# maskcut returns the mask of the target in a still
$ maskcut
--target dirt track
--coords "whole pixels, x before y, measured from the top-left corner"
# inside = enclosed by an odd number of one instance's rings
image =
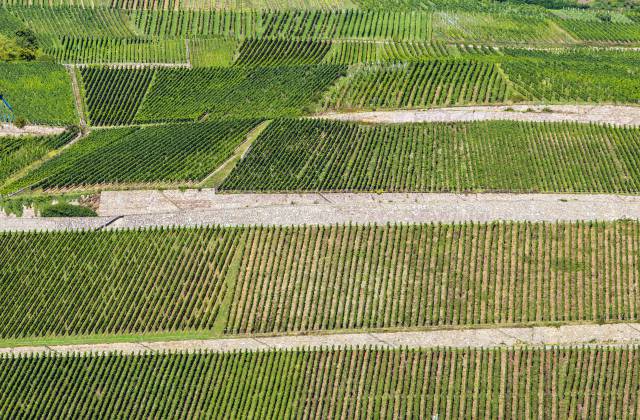
[[[511,106],[478,106],[417,110],[378,111],[346,113],[331,113],[319,114],[313,117],[317,118],[374,123],[402,123],[435,122],[505,120],[541,122],[551,122],[570,121],[584,123],[605,123],[617,125],[640,126],[640,107],[630,106],[600,105],[513,105]]]
[[[383,348],[451,347],[456,348],[476,347],[489,348],[505,346],[523,346],[620,345],[640,343],[640,324],[621,324],[599,325],[568,325],[556,327],[504,328],[407,332],[365,333],[267,337],[153,342],[141,342],[44,346],[7,348],[0,348],[0,355],[7,354],[25,355],[41,353],[72,354],[102,353],[116,351],[125,354],[136,354],[151,351],[195,351],[204,350],[217,351],[285,349],[331,347],[376,346]]]

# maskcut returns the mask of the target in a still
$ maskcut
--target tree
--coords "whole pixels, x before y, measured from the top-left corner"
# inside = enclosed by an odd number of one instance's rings
[[[22,59],[30,61],[35,59],[37,50],[39,46],[38,40],[34,33],[29,29],[16,31],[17,43],[21,50],[20,55]]]

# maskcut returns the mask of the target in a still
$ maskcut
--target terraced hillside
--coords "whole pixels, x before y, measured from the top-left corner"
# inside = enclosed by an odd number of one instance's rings
[[[632,2],[553,0],[0,0],[0,345],[0,418],[515,418],[640,418],[640,154],[640,11]]]

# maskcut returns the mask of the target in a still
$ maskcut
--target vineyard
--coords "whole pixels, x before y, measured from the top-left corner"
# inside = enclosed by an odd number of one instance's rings
[[[42,158],[47,154],[52,151],[60,148],[71,141],[77,134],[77,130],[70,130],[62,134],[55,136],[33,137],[0,137],[0,161],[2,164],[0,167],[0,186],[6,182],[8,178],[31,164],[35,161]]]
[[[344,66],[328,65],[314,66],[238,68],[202,68],[190,70],[180,69],[158,69],[144,100],[133,121],[140,123],[159,122],[177,120],[195,120],[205,116],[212,119],[219,118],[242,118],[296,116],[302,114],[320,95],[323,90],[346,72]],[[128,90],[122,86],[121,91]]]
[[[102,232],[0,233],[0,304],[0,338],[10,338],[102,334],[118,334],[206,330],[229,334],[246,333],[473,325],[495,325],[578,321],[589,322],[638,320],[640,305],[636,273],[639,265],[640,223],[622,221],[609,223],[522,223],[335,226],[155,229]]]
[[[588,41],[592,41],[610,43],[636,43],[640,42],[640,25],[624,15],[616,12],[597,13],[573,10],[566,10],[554,11],[554,14],[560,18],[555,21],[577,39]]]
[[[320,64],[332,45],[329,42],[277,40],[260,39],[262,40],[250,39],[245,41],[241,46],[235,64],[240,65],[265,66],[279,66],[303,65]]]
[[[16,112],[16,117],[22,117],[33,123],[48,124],[73,124],[77,121],[69,75],[62,66],[49,63],[6,63],[0,62],[0,90],[6,99],[10,100]]]
[[[132,14],[131,20],[145,35],[171,37],[218,36],[280,38],[322,40],[331,39],[369,39],[416,40],[429,40],[431,36],[431,14],[419,12],[410,13],[379,11],[366,12],[353,10],[339,11],[308,10],[271,12],[263,11],[155,11],[141,10]]]
[[[497,65],[468,60],[430,60],[423,63],[380,65],[370,65],[357,67],[350,71],[346,78],[340,79],[326,94],[323,100],[323,109],[343,109],[408,108],[504,102],[509,96],[509,86]]]
[[[517,85],[520,91],[525,91],[528,98],[541,101],[560,102],[575,101],[597,103],[627,103],[636,104],[640,103],[640,73],[636,64],[640,56],[636,51],[618,56],[598,51],[592,53],[548,52],[517,50],[510,50],[501,65],[511,81]]]
[[[535,44],[564,44],[573,42],[569,36],[550,20],[540,16],[521,16],[503,13],[495,13],[491,14],[474,12],[445,11],[433,14],[433,35],[434,39],[455,43],[468,42],[491,43],[515,45],[520,44],[526,45]]]
[[[75,418],[282,418],[559,419],[640,418],[640,5],[627,0],[0,0],[0,419]]]
[[[135,29],[126,20],[123,12],[111,9],[101,8],[89,8],[67,7],[53,9],[37,7],[19,7],[7,9],[28,27],[42,35],[47,39],[53,40],[59,36],[88,37],[126,37],[136,35]]]
[[[580,416],[591,418],[622,418],[640,415],[639,349],[631,346],[622,348],[608,347],[569,348],[383,350],[374,348],[309,350],[227,353],[183,353],[138,355],[7,357],[0,359],[0,382],[5,386],[0,415],[9,418],[61,417],[196,418],[433,418],[574,418]]]
[[[27,176],[13,184],[10,189],[26,187],[49,189],[79,187],[105,184],[194,183],[203,179],[229,158],[248,133],[259,121],[253,120],[232,121],[223,122],[189,123],[168,125],[95,130],[59,156],[46,162]]]
[[[491,47],[467,45],[454,45],[437,42],[388,42],[378,43],[350,41],[348,42],[334,42],[331,48],[324,58],[325,62],[336,64],[368,64],[388,62],[420,62],[435,58],[458,57],[465,55],[477,55],[498,54],[497,50]]]
[[[88,67],[80,70],[84,84],[89,118],[93,125],[108,125],[127,124],[132,122],[148,89],[155,72],[154,68],[136,69],[123,67],[114,69],[98,67]]]
[[[640,189],[640,176],[637,165],[640,130],[591,124],[503,122],[401,124],[393,125],[359,125],[355,123],[317,120],[279,120],[272,123],[254,143],[250,152],[224,182],[221,188],[230,191],[364,191],[419,192],[478,191],[637,193]]]
[[[61,42],[61,48],[52,48],[49,53],[59,61],[65,63],[91,64],[112,63],[186,63],[187,59],[184,40],[162,40],[139,38],[80,38],[62,37]]]

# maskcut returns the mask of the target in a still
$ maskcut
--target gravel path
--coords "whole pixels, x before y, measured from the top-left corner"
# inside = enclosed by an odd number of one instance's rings
[[[0,231],[17,230],[62,230],[72,228],[98,228],[117,218],[107,228],[129,228],[155,226],[191,226],[215,224],[231,226],[240,225],[284,225],[354,223],[376,223],[399,222],[409,223],[513,220],[519,221],[598,220],[640,219],[640,196],[553,194],[436,194],[423,193],[403,194],[358,194],[350,193],[300,194],[217,194],[212,189],[179,191],[115,191],[102,193],[97,218],[20,218],[0,216]]]
[[[55,135],[60,134],[65,131],[64,127],[43,126],[33,125],[28,125],[20,129],[13,125],[4,124],[0,124],[0,137],[7,136],[18,136],[31,135],[38,136]]]
[[[620,345],[640,343],[640,324],[621,323],[601,325],[570,325],[555,327],[502,328],[409,332],[365,333],[294,336],[282,336],[247,338],[150,342],[141,342],[44,346],[0,348],[0,356],[4,354],[16,354],[54,353],[59,354],[82,353],[98,353],[115,351],[130,355],[150,351],[195,351],[202,350],[221,351],[308,348],[323,347],[375,346],[386,348],[451,347],[455,348],[476,347],[489,348],[507,346],[521,346]]]
[[[640,107],[628,106],[603,105],[513,105],[511,106],[477,106],[446,108],[423,110],[409,110],[319,114],[313,117],[318,118],[375,123],[400,123],[433,122],[476,121],[495,120],[510,120],[540,122],[574,121],[584,123],[607,123],[617,125],[640,126]]]

